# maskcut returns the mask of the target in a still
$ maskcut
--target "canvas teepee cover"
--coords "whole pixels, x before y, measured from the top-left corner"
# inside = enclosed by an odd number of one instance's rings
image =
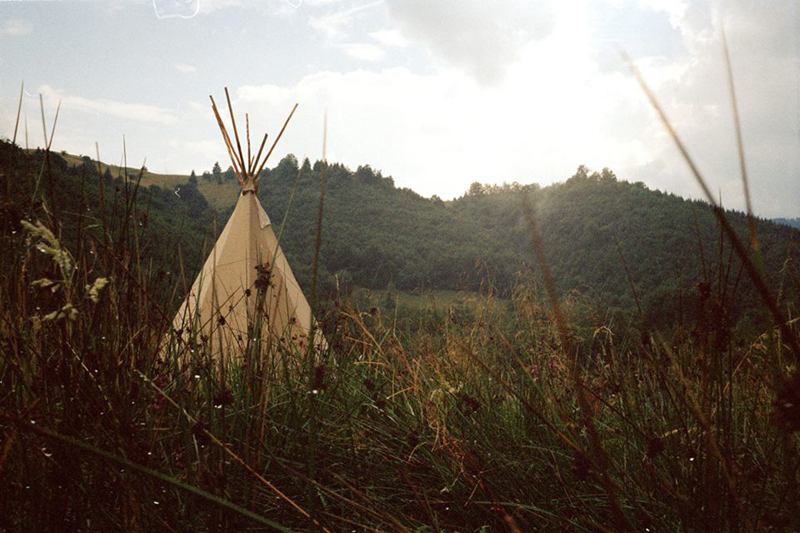
[[[248,156],[245,164],[232,110],[231,114],[236,145],[231,141],[212,98],[212,105],[234,166],[243,189],[232,214],[173,321],[174,330],[198,333],[210,345],[212,356],[240,354],[250,342],[259,338],[269,346],[283,345],[301,348],[307,347],[312,321],[311,309],[300,288],[280,247],[269,218],[257,198],[258,176],[292,116],[294,109],[264,159],[259,161],[266,139],[266,135],[256,158],[250,156],[248,117],[247,150]],[[326,343],[318,329],[315,344],[319,347]]]

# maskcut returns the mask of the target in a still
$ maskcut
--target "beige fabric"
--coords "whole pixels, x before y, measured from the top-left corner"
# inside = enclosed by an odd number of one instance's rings
[[[233,212],[174,320],[173,325],[176,330],[195,331],[208,339],[212,355],[216,357],[221,353],[234,355],[242,353],[249,337],[260,324],[261,336],[270,346],[279,343],[291,343],[300,347],[306,346],[312,318],[311,310],[279,245],[268,216],[255,195],[254,188],[245,186]],[[325,347],[325,341],[318,329],[316,346]]]

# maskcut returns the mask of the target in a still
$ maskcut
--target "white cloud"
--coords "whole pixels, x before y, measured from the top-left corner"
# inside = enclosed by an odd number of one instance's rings
[[[656,93],[668,116],[714,192],[721,191],[725,206],[744,209],[743,188],[740,180],[731,106],[719,27],[724,23],[730,48],[754,207],[757,213],[766,216],[797,215],[796,198],[800,198],[800,184],[796,178],[800,162],[800,121],[800,96],[797,90],[798,70],[796,20],[797,9],[788,1],[771,3],[769,7],[746,0],[709,1],[702,10],[697,4],[690,4],[678,22],[685,43],[691,54],[681,67],[660,71],[661,83]],[[653,138],[651,146],[653,164],[658,160],[663,164],[653,173],[654,165],[630,170],[640,179],[656,187],[695,197],[700,196],[700,190],[689,174],[685,163],[669,140]],[[647,80],[658,79],[659,73],[644,71]]]
[[[373,32],[368,35],[380,44],[389,47],[406,47],[410,44],[398,29],[385,29]]]
[[[173,66],[180,72],[186,74],[192,73],[196,71],[196,67],[193,66],[188,64],[182,63],[177,63]]]
[[[319,31],[326,35],[327,38],[332,39],[343,37],[345,34],[343,27],[349,22],[348,18],[341,13],[334,13],[323,15],[310,17],[308,23],[310,27]]]
[[[170,140],[168,144],[170,147],[185,153],[186,152],[193,154],[193,158],[197,156],[206,157],[210,154],[214,154],[221,151],[221,140]]]
[[[581,162],[597,167],[635,165],[648,161],[648,147],[639,139],[602,136],[603,124],[616,109],[608,104],[617,91],[632,93],[635,88],[616,77],[590,84],[591,65],[580,59],[579,49],[564,46],[569,35],[557,34],[543,47],[530,47],[522,50],[520,61],[510,66],[505,84],[485,88],[459,69],[445,69],[423,75],[404,68],[388,68],[379,72],[355,71],[345,73],[323,72],[311,75],[290,86],[265,85],[241,87],[236,107],[252,109],[251,116],[265,116],[274,129],[282,123],[284,114],[296,100],[302,103],[280,150],[318,158],[320,149],[322,116],[326,108],[329,114],[328,157],[353,167],[367,163],[394,177],[399,186],[410,187],[424,195],[437,194],[445,198],[463,195],[470,182],[535,181],[550,182],[567,178]]]
[[[243,7],[258,8],[262,7],[260,2],[253,2],[245,0],[152,0],[155,13],[157,18],[162,19],[176,18],[189,19],[193,18],[201,14],[205,15],[226,9]],[[302,0],[283,0],[283,5],[297,8],[302,2]]]
[[[62,112],[75,112],[106,116],[135,121],[162,124],[170,124],[176,121],[175,114],[169,109],[144,104],[130,103],[106,99],[91,99],[75,95],[69,95],[48,85],[40,86],[40,91],[50,104],[54,105],[60,100],[62,105]]]
[[[639,0],[641,5],[646,6],[656,11],[661,11],[669,14],[672,22],[677,25],[678,21],[682,18],[687,8],[687,2],[684,0]]]
[[[461,195],[472,181],[491,182],[513,181],[546,183],[567,179],[580,163],[596,169],[609,166],[622,178],[696,198],[701,193],[637,84],[623,67],[600,71],[596,62],[586,17],[557,11],[547,37],[528,40],[505,59],[503,75],[492,84],[481,83],[470,66],[455,59],[421,74],[407,68],[386,68],[379,71],[319,72],[291,84],[241,87],[237,106],[252,109],[251,116],[265,117],[275,130],[294,101],[302,103],[280,151],[319,157],[323,110],[329,111],[328,156],[352,167],[368,163],[395,178],[396,183],[426,195],[437,194],[445,198]],[[791,17],[780,13],[765,15],[743,1],[728,15],[729,31],[756,211],[763,216],[796,215],[800,188],[795,178],[800,163],[796,59],[782,39],[791,39]],[[704,12],[680,14],[680,3],[656,6],[686,27],[687,52],[673,58],[644,57],[637,62],[715,192],[721,189],[726,206],[742,209],[743,203],[721,47],[716,29],[716,6]]]
[[[346,54],[357,59],[370,62],[374,62],[381,61],[386,55],[384,51],[380,47],[367,43],[351,43],[343,45]]]
[[[349,27],[364,11],[374,8],[383,4],[386,0],[375,0],[368,2],[362,3],[354,7],[344,10],[339,10],[318,15],[311,16],[308,21],[309,26],[321,32],[330,40],[337,40],[345,38],[347,35]],[[340,2],[330,2],[331,5],[335,5]]]
[[[160,19],[179,18],[187,19],[195,17],[200,12],[201,0],[153,0],[153,6],[156,17]]]
[[[427,0],[389,0],[387,4],[390,14],[397,23],[404,36],[424,44],[436,55],[451,65],[464,68],[482,83],[496,83],[502,79],[506,66],[518,59],[519,49],[529,42],[541,39],[551,32],[553,21],[552,13],[547,3],[521,0],[499,0],[491,3],[481,0],[441,0],[434,2]]]
[[[32,31],[32,25],[26,21],[20,20],[7,20],[0,28],[0,35],[17,36],[22,36],[30,34]]]

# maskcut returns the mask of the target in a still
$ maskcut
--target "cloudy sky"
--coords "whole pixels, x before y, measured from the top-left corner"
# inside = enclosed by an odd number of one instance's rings
[[[272,163],[288,152],[314,159],[321,156],[323,113],[328,110],[328,158],[353,167],[366,163],[424,196],[457,197],[472,183],[537,182],[543,185],[567,179],[581,163],[595,169],[611,167],[620,178],[694,198],[701,194],[620,57],[619,50],[627,51],[648,80],[706,177],[727,207],[744,208],[720,32],[725,27],[731,51],[755,211],[765,217],[800,216],[800,4],[795,0],[374,0],[167,0],[65,1],[0,1],[0,137],[12,137],[20,82],[25,81],[24,109],[30,146],[43,144],[38,94],[42,94],[49,124],[59,101],[63,102],[53,149],[92,155],[98,140],[103,160],[120,161],[124,133],[131,163],[166,173],[208,169],[217,159],[227,167],[227,156],[209,106],[208,94],[223,98],[223,87],[229,85],[237,112],[250,112],[252,131],[276,133],[295,101],[301,105]],[[24,145],[24,123],[17,140]]]

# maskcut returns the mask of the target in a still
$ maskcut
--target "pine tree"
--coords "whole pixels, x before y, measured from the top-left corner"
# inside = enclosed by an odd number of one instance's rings
[[[222,182],[222,171],[219,162],[215,162],[215,163],[212,169],[212,173],[214,180],[217,184],[221,184]]]

